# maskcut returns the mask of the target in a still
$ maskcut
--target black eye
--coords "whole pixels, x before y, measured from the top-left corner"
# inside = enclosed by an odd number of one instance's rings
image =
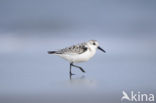
[[[96,45],[94,42],[93,45]]]

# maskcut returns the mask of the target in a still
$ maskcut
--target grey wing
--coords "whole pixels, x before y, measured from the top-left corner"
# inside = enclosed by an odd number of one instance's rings
[[[86,52],[88,48],[86,47],[85,43],[84,43],[77,45],[73,45],[73,46],[62,49],[56,52],[59,54],[81,54],[85,52],[85,50]]]

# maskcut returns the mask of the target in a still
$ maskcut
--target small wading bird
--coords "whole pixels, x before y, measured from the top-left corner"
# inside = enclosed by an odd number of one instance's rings
[[[71,73],[72,66],[78,68],[83,72],[85,72],[83,68],[79,66],[75,65],[74,64],[74,63],[78,63],[87,61],[91,58],[93,57],[96,52],[96,50],[97,48],[102,51],[105,52],[105,50],[104,50],[100,47],[98,42],[95,40],[90,40],[90,41],[75,45],[69,47],[56,51],[48,51],[48,54],[54,54],[61,57],[70,62],[70,69],[69,74],[70,72],[70,79],[72,75],[75,75]]]

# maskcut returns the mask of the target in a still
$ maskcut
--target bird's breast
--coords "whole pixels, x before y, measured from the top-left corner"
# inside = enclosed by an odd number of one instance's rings
[[[95,52],[93,51],[87,50],[87,51],[79,55],[78,54],[74,61],[75,62],[83,62],[87,61],[94,56],[96,51]]]

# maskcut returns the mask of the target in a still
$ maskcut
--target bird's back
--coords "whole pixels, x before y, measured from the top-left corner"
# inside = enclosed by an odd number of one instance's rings
[[[55,52],[58,54],[71,54],[69,55],[74,54],[80,54],[84,53],[87,49],[86,43],[83,43],[75,45],[59,50]]]

